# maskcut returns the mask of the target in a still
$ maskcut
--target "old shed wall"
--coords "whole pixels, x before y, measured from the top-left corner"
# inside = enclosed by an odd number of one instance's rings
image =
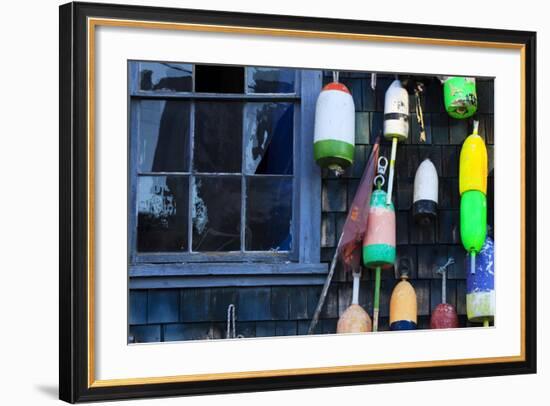
[[[428,328],[431,311],[441,301],[441,279],[435,270],[451,256],[457,261],[449,269],[447,285],[447,301],[457,306],[461,325],[466,327],[465,288],[465,252],[460,242],[459,223],[458,162],[461,145],[466,136],[471,133],[471,121],[451,119],[444,110],[441,85],[434,81],[426,91],[424,109],[427,138],[426,143],[420,143],[412,96],[410,101],[411,117],[411,132],[407,143],[399,145],[397,158],[394,197],[397,213],[397,258],[408,257],[412,263],[411,282],[416,290],[418,301],[419,328]],[[321,291],[321,286],[263,286],[253,287],[131,290],[129,300],[129,331],[131,342],[142,342],[181,340],[226,337],[227,305],[236,304],[237,334],[247,337],[258,337],[305,334]],[[393,77],[379,76],[376,91],[370,89],[370,74],[341,73],[340,80],[352,90],[356,109],[356,153],[354,165],[340,179],[324,171],[322,180],[321,259],[327,263],[331,259],[349,207],[375,139],[382,129],[384,93]],[[412,222],[411,213],[414,174],[418,166],[426,156],[435,164],[439,177],[439,208],[437,221],[429,227],[418,227]],[[489,152],[488,223],[493,226],[493,150],[494,146],[493,115],[493,80],[483,79],[477,83],[479,105],[480,135],[484,136]],[[317,328],[317,333],[335,333],[338,318],[351,302],[351,277],[338,268]],[[399,275],[392,269],[382,273],[380,330],[388,330],[389,297]],[[360,292],[360,302],[372,316],[373,276],[371,271],[363,271]],[[389,158],[390,143],[384,141],[380,153]]]

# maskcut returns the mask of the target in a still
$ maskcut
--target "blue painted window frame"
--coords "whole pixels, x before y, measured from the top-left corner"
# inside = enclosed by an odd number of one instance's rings
[[[328,265],[320,262],[320,227],[321,209],[320,196],[321,186],[320,171],[313,158],[313,128],[316,100],[322,85],[322,71],[296,69],[295,93],[254,93],[232,94],[184,92],[141,91],[139,87],[139,61],[128,61],[128,114],[129,120],[128,143],[129,148],[128,167],[129,178],[128,183],[128,254],[130,288],[157,288],[227,286],[242,286],[323,284]],[[294,102],[294,169],[293,173],[292,234],[293,242],[291,251],[279,252],[260,251],[256,252],[200,253],[137,253],[137,190],[138,168],[137,137],[139,121],[139,102],[144,99],[171,100],[225,100]],[[193,106],[190,117],[194,117]]]

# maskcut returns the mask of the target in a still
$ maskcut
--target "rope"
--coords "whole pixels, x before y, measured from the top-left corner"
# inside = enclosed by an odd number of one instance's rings
[[[236,323],[235,310],[235,306],[234,304],[230,304],[227,309],[227,323],[226,338],[236,338]]]

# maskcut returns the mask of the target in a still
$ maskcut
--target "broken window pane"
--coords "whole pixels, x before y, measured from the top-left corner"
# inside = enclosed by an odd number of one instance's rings
[[[190,106],[189,102],[179,101],[147,100],[141,100],[140,105],[138,147],[138,172],[183,172],[188,171],[189,163],[189,132]]]
[[[137,240],[138,252],[165,252],[188,251],[188,176],[143,176],[138,178],[137,193],[138,229]]]
[[[240,94],[244,93],[244,68],[237,66],[205,65],[195,65],[195,92],[216,93],[236,93]]]
[[[246,250],[253,251],[274,250],[289,251],[291,246],[291,235],[290,230],[292,214],[292,178],[286,177],[248,177],[247,182],[246,225],[245,234]]]
[[[194,171],[208,173],[240,173],[242,160],[242,110],[243,106],[241,102],[196,102],[194,149]]]
[[[295,75],[295,70],[293,69],[270,68],[260,67],[247,67],[247,93],[294,93]]]
[[[250,174],[293,174],[293,103],[248,103],[245,107],[245,173]]]
[[[192,64],[145,62],[139,62],[139,89],[145,91],[163,91],[188,92],[192,91]]]
[[[241,178],[236,176],[221,176],[217,177],[197,176],[194,180],[192,194],[193,204],[192,208],[193,238],[192,247],[193,251],[240,251],[241,209]]]

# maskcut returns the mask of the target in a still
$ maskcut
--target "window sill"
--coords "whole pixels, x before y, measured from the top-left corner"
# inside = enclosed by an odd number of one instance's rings
[[[307,285],[323,285],[329,267],[324,263],[311,264],[289,263],[277,263],[273,264],[259,263],[190,263],[182,264],[130,265],[129,270],[129,289],[181,288],[240,286]]]

